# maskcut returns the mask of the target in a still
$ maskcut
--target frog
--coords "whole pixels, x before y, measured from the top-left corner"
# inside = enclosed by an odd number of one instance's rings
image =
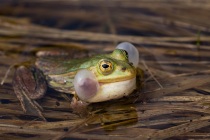
[[[48,87],[52,88],[59,93],[60,92],[67,94],[72,94],[73,97],[71,105],[73,109],[78,110],[78,106],[87,106],[88,104],[107,101],[124,97],[129,95],[141,85],[136,84],[143,78],[143,71],[138,67],[139,59],[139,52],[131,43],[127,42],[121,42],[112,53],[94,55],[90,57],[77,59],[70,59],[67,57],[57,57],[46,55],[42,55],[38,57],[33,65],[28,66],[22,65],[17,67],[13,79],[13,85],[14,91],[21,104],[23,111],[38,115],[45,120],[45,118],[42,113],[42,109],[39,104],[35,100],[40,99],[44,96],[47,91]]]

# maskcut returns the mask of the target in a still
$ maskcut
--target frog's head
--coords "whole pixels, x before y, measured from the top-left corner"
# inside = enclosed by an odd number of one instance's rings
[[[128,55],[126,51],[121,49],[116,49],[110,54],[96,56],[91,59],[93,60],[88,61],[90,67],[87,69],[80,70],[75,77],[75,81],[74,84],[76,92],[80,99],[89,102],[97,102],[120,98],[129,94],[136,88],[136,69],[133,65],[128,59]]]
[[[97,64],[93,67],[90,68],[90,69],[95,75],[99,83],[111,83],[128,80],[134,78],[136,75],[136,70],[132,63],[129,62],[128,58],[128,54],[125,50],[117,49],[110,54],[102,56],[104,57],[99,56],[95,59],[97,60]]]
[[[127,42],[123,42],[118,45],[116,50],[114,50],[111,54],[99,55],[95,56],[88,60],[84,63],[80,65],[80,69],[75,76],[74,81],[74,86],[77,96],[82,100],[88,102],[98,102],[105,101],[113,99],[121,98],[121,97],[129,95],[137,87],[136,82],[136,67],[138,66],[139,58],[139,53],[137,49],[131,44]]]

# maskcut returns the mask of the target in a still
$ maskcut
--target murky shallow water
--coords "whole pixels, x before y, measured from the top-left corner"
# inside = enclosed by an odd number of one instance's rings
[[[200,8],[196,2],[188,4],[175,1],[180,7],[162,0],[158,3],[141,2],[137,4],[130,2],[122,2],[122,5],[116,5],[117,1],[107,3],[99,7],[97,2],[92,2],[84,4],[78,1],[70,2],[34,2],[28,2],[22,1],[14,3],[7,2],[3,5],[0,5],[0,23],[0,76],[1,80],[10,66],[34,59],[37,51],[42,50],[60,50],[71,53],[79,48],[81,52],[74,55],[83,56],[109,52],[113,50],[118,42],[127,41],[132,42],[138,49],[141,55],[141,62],[138,66],[145,70],[145,77],[144,86],[142,90],[133,94],[129,97],[108,102],[93,104],[89,106],[90,112],[93,114],[88,117],[82,118],[72,112],[70,108],[70,102],[60,94],[54,91],[49,90],[46,96],[42,99],[38,101],[44,109],[44,115],[48,121],[47,123],[32,115],[26,115],[22,112],[18,99],[14,96],[11,83],[14,71],[13,68],[7,78],[4,85],[0,88],[1,99],[0,110],[1,117],[0,122],[2,133],[1,137],[20,138],[25,137],[30,138],[40,136],[42,139],[47,138],[60,138],[64,137],[90,139],[127,139],[131,138],[142,139],[161,139],[172,138],[176,139],[189,138],[209,138],[209,99],[209,85],[210,81],[209,72],[210,55],[209,44],[210,37],[208,28],[208,8],[201,3]],[[176,10],[177,14],[173,12]]]

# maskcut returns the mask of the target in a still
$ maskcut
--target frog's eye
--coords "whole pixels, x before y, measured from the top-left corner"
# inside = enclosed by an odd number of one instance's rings
[[[109,74],[113,71],[113,67],[112,63],[108,60],[101,60],[99,63],[99,68],[102,74],[106,75]]]
[[[127,42],[123,42],[119,44],[118,44],[116,48],[119,49],[125,50],[126,53],[127,51],[129,62],[132,62],[135,67],[137,67],[139,62],[139,53],[135,46],[134,47],[131,43]]]
[[[76,92],[76,94],[81,100],[86,101],[96,95],[98,91],[100,86],[95,75],[90,71],[85,69],[81,69],[83,70],[78,71],[74,78],[73,84]]]

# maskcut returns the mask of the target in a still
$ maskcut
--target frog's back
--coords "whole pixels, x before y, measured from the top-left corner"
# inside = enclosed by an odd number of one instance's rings
[[[64,56],[66,57],[60,56],[62,57],[55,56],[57,57],[41,57],[37,58],[36,63],[35,62],[36,67],[42,71],[45,75],[56,75],[63,74],[74,71],[80,68],[80,64],[84,63],[85,62],[89,60],[87,59],[74,59]]]
[[[64,56],[59,57],[55,56],[57,57],[41,57],[37,58],[36,63],[35,62],[36,67],[42,71],[45,76],[49,86],[55,90],[67,93],[73,93],[74,89],[73,88],[73,81],[74,77],[78,70],[82,69],[86,69],[93,65],[94,61],[90,61],[92,60],[96,60],[91,58],[79,59],[72,59],[68,57],[62,57]]]

